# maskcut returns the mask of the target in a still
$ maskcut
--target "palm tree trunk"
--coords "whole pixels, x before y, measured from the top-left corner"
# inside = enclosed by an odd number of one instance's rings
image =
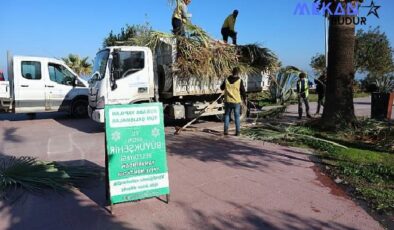
[[[322,120],[324,127],[331,129],[335,129],[354,126],[356,122],[353,100],[353,91],[352,87],[355,75],[354,62],[355,32],[355,27],[353,23],[349,25],[336,23],[345,20],[347,16],[330,16],[329,35],[328,63],[327,76],[326,98]]]

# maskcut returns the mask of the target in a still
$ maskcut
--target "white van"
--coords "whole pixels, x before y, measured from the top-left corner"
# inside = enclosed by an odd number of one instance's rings
[[[0,81],[0,111],[18,113],[33,113],[44,112],[65,111],[70,113],[76,117],[82,117],[87,116],[88,98],[88,90],[86,82],[78,77],[78,75],[72,70],[61,60],[43,57],[38,57],[16,56],[12,57],[8,54],[8,81]]]

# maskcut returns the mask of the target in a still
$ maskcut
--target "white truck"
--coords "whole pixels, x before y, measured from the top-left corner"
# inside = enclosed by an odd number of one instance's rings
[[[220,86],[223,80],[203,80],[198,77],[179,78],[173,71],[173,65],[176,60],[176,42],[172,40],[162,40],[161,44],[157,47],[154,53],[147,47],[126,46],[108,47],[98,52],[95,59],[92,78],[89,82],[89,103],[88,114],[95,121],[99,123],[104,123],[104,106],[107,104],[126,104],[150,102],[162,102],[164,107],[164,113],[165,117],[173,119],[191,119],[195,117],[221,94]],[[264,83],[264,74],[249,76],[243,76],[246,92],[262,92]],[[209,107],[203,116],[222,115],[224,112],[222,101],[218,101]],[[247,111],[246,105],[243,105],[242,113],[244,117]]]
[[[36,57],[16,56],[12,57],[8,53],[8,81],[0,81],[0,112],[33,114],[43,112],[65,111],[70,113],[76,117],[80,117],[87,116],[88,98],[88,91],[87,82],[81,79],[62,61],[57,59],[41,57]]]

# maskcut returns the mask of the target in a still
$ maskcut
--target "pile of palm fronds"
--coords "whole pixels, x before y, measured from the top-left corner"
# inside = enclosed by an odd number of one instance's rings
[[[335,142],[321,138],[316,137],[313,132],[309,129],[301,126],[282,124],[279,123],[275,124],[266,123],[255,127],[243,130],[243,134],[244,134],[254,139],[263,141],[294,142],[303,143],[309,146],[312,146],[318,149],[323,150],[329,150],[333,148],[342,148],[347,149],[347,147]]]
[[[201,78],[222,78],[230,75],[234,67],[239,67],[243,73],[275,72],[280,64],[277,57],[272,51],[257,44],[253,44],[242,46],[234,46],[215,40],[211,37],[201,28],[190,23],[186,23],[185,28],[187,33],[186,37],[155,31],[150,28],[142,26],[128,26],[129,29],[122,29],[124,36],[121,34],[117,36],[112,34],[105,41],[110,40],[112,43],[105,42],[106,45],[125,45],[148,46],[154,51],[163,44],[163,39],[170,41],[176,41],[177,59],[173,66],[178,76],[182,77],[197,76]],[[129,33],[130,37],[125,36]]]
[[[12,194],[15,190],[37,193],[49,189],[60,192],[61,191],[66,191],[75,186],[79,186],[84,184],[91,179],[100,177],[102,174],[99,169],[85,166],[66,166],[53,162],[43,162],[30,157],[12,157],[4,156],[0,158],[0,197],[3,198],[7,197],[7,194]]]
[[[296,85],[297,79],[298,81],[298,76],[301,72],[301,70],[293,66],[287,66],[289,67],[281,68],[279,71],[275,76],[271,78],[270,92],[272,101],[283,104],[288,101],[291,97],[295,95],[295,93],[293,89]]]

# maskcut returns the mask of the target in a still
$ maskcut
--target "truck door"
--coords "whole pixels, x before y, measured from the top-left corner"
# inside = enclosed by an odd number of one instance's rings
[[[111,103],[129,103],[149,99],[149,80],[150,82],[148,67],[149,67],[147,59],[144,51],[119,51],[120,70],[116,82],[117,88],[110,93],[108,97]]]
[[[23,60],[14,62],[15,100],[15,111],[18,113],[41,112],[45,111],[46,96],[45,93],[45,83],[42,72],[42,63],[39,61],[26,61]]]
[[[75,81],[76,76],[64,66],[60,64],[54,63],[49,62],[48,65],[49,79],[46,80],[46,89],[48,97],[46,98],[50,101],[47,102],[47,110],[56,111],[60,110],[63,111],[69,111],[71,107],[73,93],[72,92],[74,89],[73,85]]]

